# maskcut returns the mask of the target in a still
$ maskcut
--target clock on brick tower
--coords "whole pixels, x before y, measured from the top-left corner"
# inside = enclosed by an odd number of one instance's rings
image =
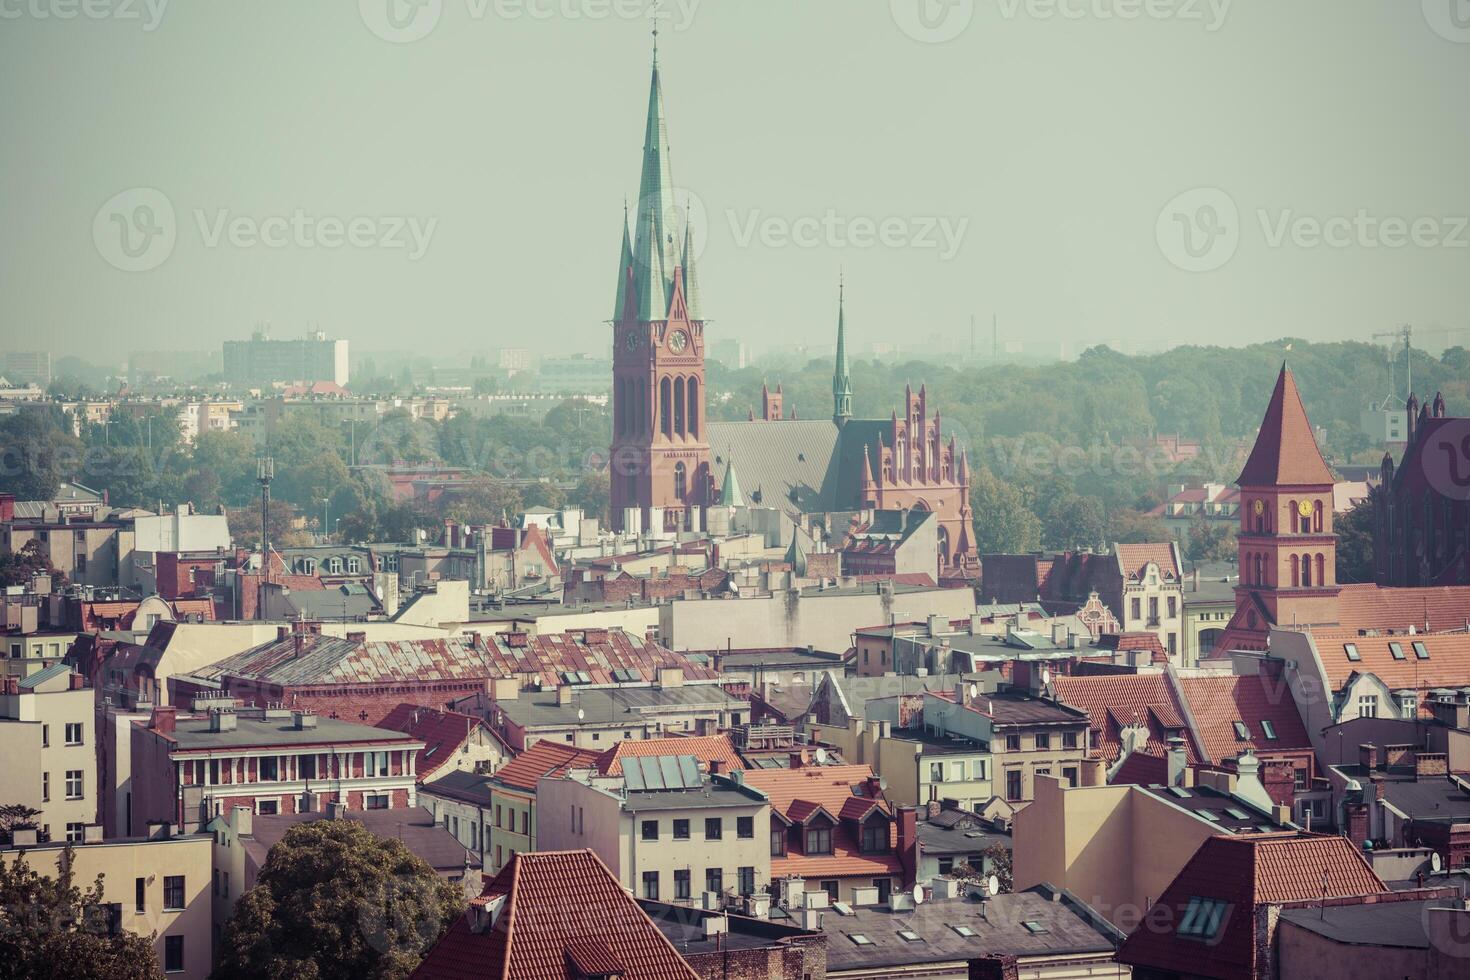
[[[662,530],[702,530],[704,507],[711,501],[712,481],[705,409],[705,327],[695,266],[695,244],[687,209],[677,201],[672,182],[659,70],[655,55],[649,98],[639,197],[634,212],[625,214],[614,314],[613,438],[611,448],[610,491],[613,526],[619,530],[649,527],[656,519]]]

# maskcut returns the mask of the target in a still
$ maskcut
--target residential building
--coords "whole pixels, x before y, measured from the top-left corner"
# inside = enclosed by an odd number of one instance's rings
[[[524,750],[489,777],[476,777],[472,785],[468,776],[448,776],[423,789],[438,810],[442,801],[473,805],[481,827],[481,842],[489,859],[485,864],[487,872],[494,873],[504,868],[514,855],[538,850],[538,822],[537,787],[542,778],[562,774],[573,768],[584,768],[596,764],[599,754],[550,741],[539,741]]]
[[[763,793],[745,784],[740,769],[726,776],[719,761],[707,775],[692,755],[634,757],[623,761],[619,775],[604,775],[593,769],[573,769],[560,776],[541,778],[536,795],[543,812],[539,833],[539,845],[546,850],[593,849],[624,886],[642,899],[683,903],[723,902],[726,896],[749,896],[767,890],[771,879],[771,805]]]
[[[1277,976],[1321,980],[1345,976],[1449,978],[1462,975],[1470,949],[1470,913],[1451,887],[1374,896],[1372,902],[1297,903],[1280,911],[1274,942]]]
[[[37,873],[52,878],[59,871],[65,847],[71,847],[71,871],[78,886],[87,887],[100,879],[108,925],[132,934],[152,938],[159,972],[173,980],[206,980],[213,968],[212,839],[203,833],[175,837],[167,827],[155,827],[146,838],[104,841],[98,827],[90,827],[86,835],[75,842],[36,843],[23,831],[13,844],[0,848],[0,861],[10,866],[22,859]]]
[[[637,903],[702,980],[727,980],[738,976],[742,980],[826,980],[826,935],[785,922],[679,904],[641,900]],[[768,911],[769,897],[762,895],[747,903]]]
[[[1239,581],[1238,566],[1233,562],[1196,563],[1186,576],[1182,595],[1183,620],[1181,630],[1184,654],[1180,664],[1185,667],[1195,667],[1201,659],[1209,657],[1235,610],[1235,588]]]
[[[329,381],[339,386],[347,386],[349,378],[348,340],[328,340],[323,332],[315,331],[298,340],[272,340],[265,331],[259,330],[247,341],[225,341],[223,347],[223,368],[225,379],[235,384],[268,386],[274,383]]]
[[[12,350],[4,353],[3,368],[0,372],[12,385],[25,385],[45,389],[52,383],[52,360],[50,351],[26,351]]]
[[[1338,822],[1345,836],[1364,849],[1430,847],[1446,869],[1470,869],[1470,780],[1449,771],[1446,753],[1427,751],[1412,743],[1378,745],[1367,743],[1358,746],[1358,762],[1331,766]]]
[[[929,575],[937,583],[940,572],[940,526],[937,514],[924,510],[878,510],[862,512],[847,530],[840,545],[841,567],[844,574],[864,576]]]
[[[3,788],[4,802],[27,806],[41,812],[36,819],[43,840],[81,842],[86,828],[96,823],[99,805],[97,742],[93,710],[94,692],[84,687],[82,675],[59,663],[23,678],[4,675],[0,707],[0,736],[7,758]]]
[[[593,851],[583,851],[518,854],[488,883],[466,912],[426,954],[412,975],[415,980],[473,980],[495,967],[502,975],[550,980],[584,980],[588,978],[637,977],[641,980],[700,980],[697,974]]]
[[[1011,835],[993,832],[989,822],[977,814],[963,810],[930,806],[921,812],[917,827],[919,847],[918,881],[925,882],[950,875],[958,869],[967,867],[983,875],[993,873],[993,861],[985,853],[993,847],[1001,848],[1008,853],[1011,849]]]
[[[403,702],[389,712],[376,726],[383,729],[402,732],[425,743],[415,762],[415,771],[421,783],[428,783],[454,772],[492,773],[511,757],[510,749],[491,731],[482,718]]]
[[[402,809],[416,805],[415,759],[425,743],[404,734],[316,716],[306,711],[213,707],[204,715],[180,715],[176,708],[156,706],[148,723],[132,724],[130,825],[134,834],[151,822],[166,821],[192,833],[239,804],[265,815],[315,811],[334,801],[345,802],[349,809]]]
[[[913,809],[897,810],[887,801],[878,778],[867,765],[801,766],[789,769],[750,770],[745,773],[745,783],[765,794],[770,803],[770,871],[773,882],[788,879],[801,884],[792,887],[826,892],[831,901],[852,901],[855,890],[877,888],[880,902],[897,890],[911,885],[916,871],[916,813]]]

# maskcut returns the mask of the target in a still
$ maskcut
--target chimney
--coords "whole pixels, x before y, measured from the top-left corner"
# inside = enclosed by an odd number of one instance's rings
[[[237,731],[237,715],[233,708],[213,708],[209,710],[210,732],[215,733]]]
[[[567,707],[571,705],[573,700],[573,689],[571,685],[564,684],[556,687],[556,698],[558,707]]]
[[[84,688],[84,678],[81,674],[73,672],[69,676],[69,690],[79,690]]]
[[[287,625],[279,625],[277,628],[277,640],[278,642],[286,639],[290,634],[292,629]]]
[[[1237,778],[1233,796],[1268,813],[1272,811],[1274,804],[1259,777],[1260,765],[1259,760],[1251,753],[1247,752],[1236,759]]]
[[[1175,736],[1168,741],[1167,763],[1168,786],[1182,786],[1184,781],[1184,774],[1187,767],[1187,759],[1186,744],[1184,738]]]
[[[1359,745],[1359,765],[1365,770],[1370,772],[1376,769],[1377,747],[1372,743],[1364,743]]]
[[[988,954],[968,961],[968,980],[1017,980],[1019,974],[1016,956],[1004,954]]]
[[[1289,761],[1283,760],[1265,761],[1262,767],[1262,782],[1274,805],[1291,807],[1294,803],[1296,767]]]
[[[946,631],[948,624],[946,618],[936,614],[932,614],[927,617],[927,635],[932,638],[940,636]]]
[[[903,868],[903,888],[911,888],[916,883],[919,864],[919,840],[917,832],[917,822],[918,810],[914,807],[901,807],[898,812],[897,831],[897,841],[898,855]]]
[[[8,493],[0,494],[0,522],[11,522],[14,518],[14,510],[15,498],[13,494]]]
[[[155,706],[153,711],[149,727],[157,733],[169,735],[174,733],[176,729],[176,708],[172,706]]]
[[[799,750],[790,753],[790,769],[794,770],[805,768],[809,761],[808,750],[804,747]]]
[[[311,730],[317,728],[317,716],[314,711],[306,710],[293,711],[293,727],[297,730]]]
[[[253,836],[253,820],[254,812],[250,806],[237,805],[232,807],[229,825],[238,837],[248,837]]]

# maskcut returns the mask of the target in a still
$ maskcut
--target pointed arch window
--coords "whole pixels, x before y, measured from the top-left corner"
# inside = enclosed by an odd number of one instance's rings
[[[1291,533],[1300,533],[1300,518],[1297,501],[1293,500],[1288,502],[1288,507],[1291,517]]]
[[[673,382],[674,432],[680,436],[686,435],[686,383],[684,378],[680,377]]]
[[[660,380],[660,397],[659,406],[660,430],[665,437],[671,437],[673,433],[672,392],[672,381],[667,377]]]
[[[1254,579],[1256,584],[1261,585],[1267,584],[1265,573],[1265,563],[1263,554],[1256,554],[1254,561]]]
[[[688,430],[690,437],[698,439],[699,435],[700,413],[699,397],[700,383],[698,378],[689,378],[687,386],[687,405]]]
[[[901,434],[896,441],[894,451],[895,469],[900,478],[906,478],[908,469],[908,460],[906,440]]]
[[[1319,587],[1327,585],[1325,574],[1326,570],[1325,561],[1325,555],[1319,552],[1316,556],[1316,580]]]
[[[1299,587],[1301,584],[1300,559],[1296,554],[1290,555],[1291,579],[1293,587]]]
[[[681,501],[685,500],[687,495],[687,472],[684,462],[678,462],[674,468],[674,485],[675,497]]]
[[[1301,558],[1301,587],[1308,588],[1312,587],[1313,582],[1312,577],[1312,557],[1304,554]]]
[[[1313,532],[1319,534],[1323,532],[1324,524],[1324,516],[1323,503],[1320,499],[1314,502],[1313,519]]]
[[[636,405],[637,414],[630,427],[631,431],[640,434],[649,432],[649,408],[648,383],[646,379],[638,379],[636,384],[637,392]]]

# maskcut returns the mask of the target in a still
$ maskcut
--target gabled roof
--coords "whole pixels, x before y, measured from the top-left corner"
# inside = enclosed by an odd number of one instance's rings
[[[1388,587],[1371,584],[1350,584],[1340,586],[1338,624],[1345,629],[1406,630],[1411,627],[1423,631],[1427,621],[1430,630],[1462,628],[1470,617],[1470,586]]]
[[[1135,720],[1148,729],[1147,742],[1138,749],[1159,756],[1165,756],[1168,750],[1166,728],[1175,727],[1164,723],[1176,720],[1183,722],[1182,712],[1172,689],[1164,674],[1144,674],[1059,676],[1052,680],[1057,699],[1088,713],[1092,729],[1097,733],[1094,749],[1099,758],[1111,762],[1121,754],[1120,730]],[[1197,765],[1201,762],[1192,739],[1185,739],[1190,764]]]
[[[434,709],[402,702],[377,723],[377,727],[407,733],[424,742],[426,746],[417,753],[416,770],[421,779],[433,773],[455,754],[469,739],[475,728],[481,727],[501,745],[508,755],[508,747],[481,719],[461,713]]]
[[[1237,482],[1242,487],[1301,486],[1331,486],[1335,481],[1320,452],[1292,373],[1283,365],[1254,446]]]
[[[861,796],[871,798],[884,815],[892,816],[892,808],[879,789],[876,796],[870,796],[872,770],[866,765],[842,765],[788,769],[757,769],[747,771],[744,776],[746,784],[766,794],[770,801],[774,821],[801,824],[816,814],[823,812],[836,821],[832,836],[832,854],[808,856],[794,852],[770,858],[772,878],[786,875],[833,877],[864,875],[882,877],[900,873],[902,865],[899,856],[891,850],[884,853],[863,853],[855,829],[856,810],[848,808],[848,801]],[[890,846],[896,841],[896,826],[890,826]],[[873,807],[864,807],[860,816],[866,816]]]
[[[483,894],[428,953],[412,975],[415,980],[461,980],[465,978],[501,978],[505,980],[569,980],[611,974],[630,980],[698,980],[698,976],[599,858],[590,850],[518,854],[486,885]],[[494,920],[477,933],[472,923],[493,913]]]
[[[1187,676],[1179,678],[1182,696],[1187,702],[1208,762],[1216,764],[1249,750],[1257,754],[1312,749],[1312,745],[1292,695],[1284,681],[1276,681],[1261,675],[1245,676]],[[1234,729],[1237,722],[1244,725],[1248,738],[1240,739]],[[1268,722],[1274,737],[1265,730]]]
[[[588,683],[599,685],[638,681],[651,682],[657,680],[659,668],[681,668],[685,680],[714,680],[719,675],[710,668],[649,640],[637,638],[622,629],[590,629],[581,631],[550,634],[500,633],[484,637],[488,661],[494,670],[492,676],[530,676],[544,687],[556,687],[563,683],[562,674],[579,671],[588,675]],[[630,672],[618,677],[618,671]]]
[[[1438,687],[1460,687],[1470,683],[1470,635],[1465,632],[1363,636],[1356,631],[1317,629],[1310,633],[1333,692],[1340,690],[1354,674],[1373,673],[1391,690],[1408,689],[1423,690]],[[1359,659],[1350,661],[1345,647],[1351,643]],[[1418,655],[1416,643],[1429,655],[1425,659]],[[1402,658],[1394,656],[1393,647],[1399,648]]]
[[[1357,896],[1388,891],[1351,841],[1342,837],[1286,833],[1254,836],[1218,836],[1207,839],[1145,916],[1146,926],[1137,929],[1120,948],[1117,960],[1131,965],[1227,980],[1254,977],[1257,954],[1255,914],[1258,905],[1332,897]],[[1191,902],[1198,908],[1201,900],[1224,904],[1214,936],[1197,938],[1179,935],[1179,928],[1191,919]]]
[[[590,768],[595,766],[599,757],[598,753],[548,741],[542,740],[536,742],[514,759],[502,766],[494,775],[494,781],[505,786],[525,791],[534,791],[538,782],[542,777],[560,775],[573,768]]]
[[[1164,580],[1179,581],[1182,575],[1178,552],[1174,544],[1166,542],[1156,543],[1118,544],[1114,545],[1114,553],[1125,581],[1136,581],[1142,578],[1144,570],[1149,563],[1156,563]]]
[[[693,756],[706,771],[711,761],[719,761],[727,772],[744,768],[730,735],[726,733],[712,736],[669,737],[638,740],[625,739],[605,750],[597,758],[596,767],[602,775],[616,776],[622,773],[623,759],[665,756]]]
[[[240,678],[286,686],[301,686],[474,679],[504,676],[492,667],[470,639],[459,638],[370,642],[311,633],[291,634],[231,656],[199,671],[200,675],[213,678]]]

